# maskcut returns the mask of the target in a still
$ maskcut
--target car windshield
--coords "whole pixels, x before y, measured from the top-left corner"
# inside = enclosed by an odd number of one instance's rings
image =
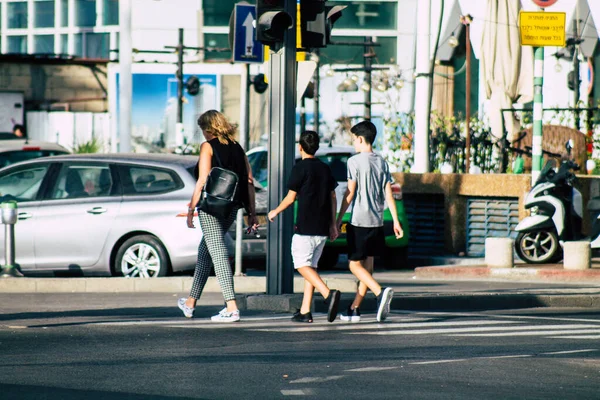
[[[15,163],[42,157],[58,155],[65,154],[69,154],[63,151],[51,150],[36,150],[30,151],[14,150],[16,151],[11,151],[0,153],[0,168],[2,168]]]
[[[536,183],[536,184],[548,181],[554,174],[555,172],[554,170],[556,166],[556,163],[554,159],[549,159],[540,173],[539,177]]]

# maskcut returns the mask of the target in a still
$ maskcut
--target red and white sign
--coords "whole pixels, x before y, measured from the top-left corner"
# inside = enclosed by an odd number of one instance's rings
[[[538,6],[543,8],[551,6],[557,2],[559,0],[531,0]]]

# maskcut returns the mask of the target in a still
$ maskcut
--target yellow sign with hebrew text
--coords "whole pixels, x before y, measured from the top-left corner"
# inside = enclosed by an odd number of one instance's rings
[[[566,43],[566,13],[562,12],[547,12],[543,11],[533,12],[521,11],[519,15],[520,41],[522,46],[530,46],[539,47],[550,46],[565,47]]]

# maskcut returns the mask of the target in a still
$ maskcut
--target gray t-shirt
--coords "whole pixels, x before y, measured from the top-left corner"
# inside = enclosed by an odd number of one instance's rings
[[[351,225],[361,227],[378,227],[383,226],[383,212],[385,208],[385,187],[388,182],[393,183],[388,164],[382,157],[375,153],[371,152],[363,152],[355,155],[350,158],[347,163],[348,169],[348,179],[357,182],[356,192],[353,201],[353,207],[351,219]]]

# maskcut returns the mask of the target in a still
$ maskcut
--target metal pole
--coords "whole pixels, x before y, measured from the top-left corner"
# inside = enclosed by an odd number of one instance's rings
[[[574,128],[578,131],[580,128],[580,117],[578,109],[579,108],[580,90],[580,75],[579,50],[579,45],[574,43],[573,62],[573,69],[574,103],[573,107],[577,110],[574,111]],[[573,25],[573,31],[574,39],[577,40],[579,36],[577,25],[577,20]]]
[[[120,26],[119,43],[119,131],[118,152],[131,152],[131,120],[132,98],[132,56],[131,13],[131,0],[121,0],[119,6],[119,22]]]
[[[542,155],[543,116],[543,84],[544,62],[544,47],[537,47],[534,51],[534,99],[532,152],[532,185],[534,185],[538,178],[542,168],[542,164],[543,160]]]
[[[243,114],[241,120],[241,125],[239,131],[239,142],[244,151],[248,151],[249,133],[250,98],[250,79],[249,64],[245,64],[245,72],[242,76],[242,87],[244,88],[240,102],[242,106]],[[235,276],[239,276],[243,275],[242,244],[244,223],[243,218],[244,210],[240,209],[237,214],[236,225],[235,258]]]
[[[319,124],[320,104],[320,96],[319,92],[320,88],[320,53],[319,49],[317,49],[314,51],[317,57],[317,64],[316,71],[314,77],[314,99],[313,97],[314,105],[314,131],[318,133],[320,128]]]
[[[300,113],[300,132],[304,132],[306,129],[306,122],[307,124],[306,117],[306,105],[305,96],[301,96]]]
[[[293,166],[295,151],[295,112],[296,86],[296,29],[293,29],[296,19],[297,9],[296,0],[286,0],[285,11],[292,17],[293,23],[292,28],[286,31],[283,45],[281,50],[277,52],[272,51],[269,63],[270,74],[269,95],[270,99],[269,126],[269,149],[268,180],[269,184],[268,203],[268,209],[274,209],[286,194],[286,180]],[[291,256],[291,242],[293,231],[293,209],[288,209],[279,216],[269,227],[267,237],[267,294],[281,294],[293,292],[293,270]]]
[[[470,22],[468,17],[462,17],[466,30],[466,95],[465,130],[466,141],[465,158],[465,172],[470,173],[471,145],[470,118],[471,116],[471,53],[470,30]]]
[[[183,89],[184,85],[183,78],[183,63],[184,41],[184,29],[179,27],[178,34],[177,57],[177,70],[176,74],[177,82],[177,109],[175,135],[175,144],[178,146],[183,144]]]
[[[15,259],[14,225],[16,224],[17,220],[18,209],[17,202],[13,201],[9,201],[1,204],[1,218],[2,222],[5,226],[5,264],[1,276],[2,278],[11,277],[22,277],[23,275],[18,271]]]
[[[365,111],[364,109],[365,114],[364,119],[370,121],[371,119],[371,110],[372,88],[372,56],[373,58],[372,39],[373,39],[370,35],[365,38],[364,62],[365,76],[365,81],[368,85],[369,89],[365,93]]]
[[[429,172],[429,119],[430,117],[428,108],[429,100],[429,82],[431,78],[429,71],[431,67],[430,62],[430,49],[431,45],[430,41],[431,27],[430,19],[431,5],[431,0],[422,0],[418,2],[417,19],[418,28],[417,47],[418,52],[416,61],[415,88],[415,125],[414,148],[414,161],[411,172],[416,173],[424,173]]]

